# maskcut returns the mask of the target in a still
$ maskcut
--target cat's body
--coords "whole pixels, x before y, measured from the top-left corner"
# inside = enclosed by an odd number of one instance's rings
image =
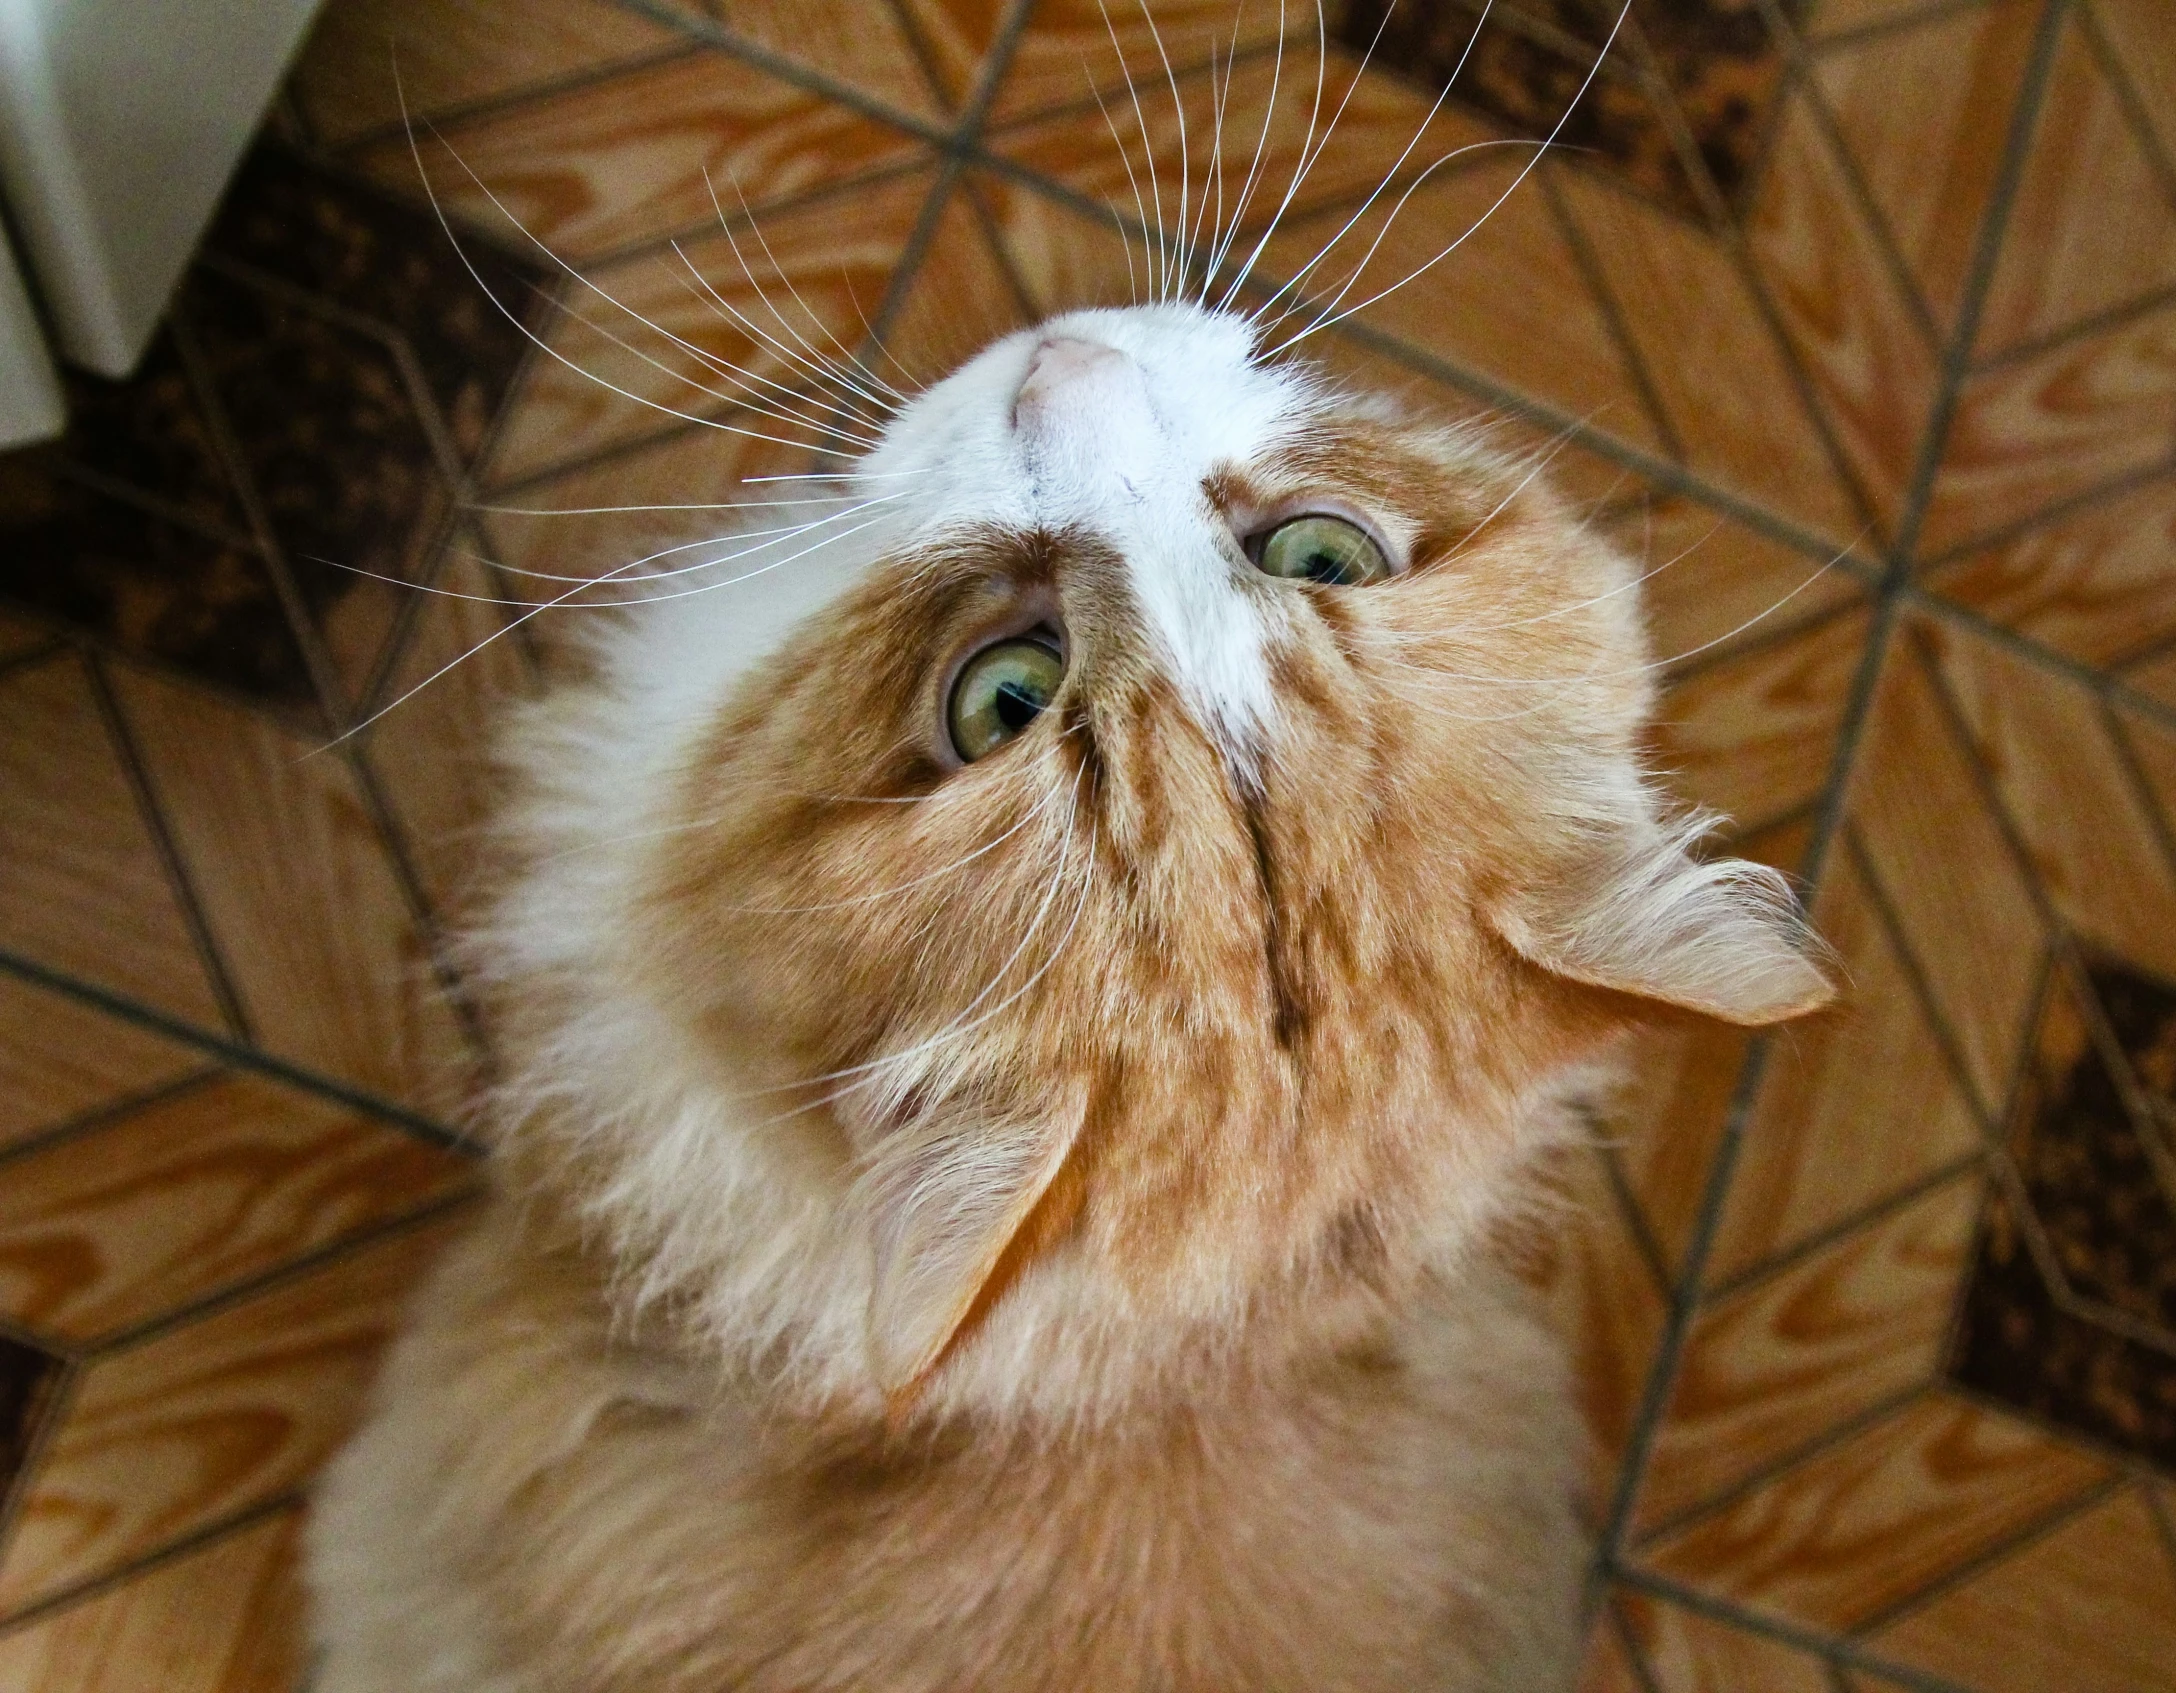
[[[482,943],[509,1078],[494,1108],[496,1195],[477,1234],[434,1279],[358,1442],[328,1478],[311,1535],[327,1693],[722,1693],[731,1690],[1563,1689],[1576,1656],[1579,1438],[1559,1354],[1488,1246],[1571,1121],[1564,1102],[1650,1014],[1773,1022],[1826,997],[1779,881],[1746,865],[1695,860],[1638,766],[1650,671],[1626,567],[1486,445],[1263,359],[1241,320],[1164,305],[1079,314],[1004,340],[900,412],[817,536],[767,539],[726,589],[650,608],[604,642],[597,681],[547,703],[518,735],[513,872]]]
[[[1307,1693],[1539,1692],[1570,1685],[1585,1542],[1572,1511],[1579,1438],[1555,1341],[1497,1271],[1429,1289],[1395,1319],[1359,1322],[1352,1340],[1308,1358],[1250,1367],[1082,1434],[958,1425],[892,1433],[881,1415],[796,1417],[758,1383],[719,1383],[613,1329],[591,1266],[564,1243],[556,1253],[504,1205],[440,1273],[387,1372],[386,1410],[329,1479],[316,1530],[319,1582],[342,1596],[318,1693],[722,1693],[1204,1690]]]

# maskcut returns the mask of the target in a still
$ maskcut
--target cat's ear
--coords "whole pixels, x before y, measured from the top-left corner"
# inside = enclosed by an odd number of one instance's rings
[[[1082,1112],[1068,1109],[1024,1119],[958,1102],[919,1112],[880,1138],[868,1157],[856,1188],[873,1252],[874,1272],[868,1316],[871,1363],[886,1399],[896,1404],[910,1398],[964,1328],[983,1314],[1025,1263],[1023,1231],[1050,1193],[1076,1138]]]
[[[1501,937],[1527,960],[1565,978],[1747,1026],[1773,1024],[1820,1008],[1835,992],[1818,961],[1825,950],[1808,929],[1784,877],[1764,866],[1733,858],[1700,862],[1686,850],[1698,827],[1668,831],[1647,825],[1593,841],[1537,879],[1496,899],[1488,914]]]

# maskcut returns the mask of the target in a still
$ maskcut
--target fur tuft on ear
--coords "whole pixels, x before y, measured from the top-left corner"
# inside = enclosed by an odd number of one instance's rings
[[[881,1391],[894,1404],[908,1400],[972,1318],[1002,1289],[994,1285],[1012,1243],[1062,1168],[1079,1129],[1079,1112],[1027,1120],[978,1109],[963,1100],[920,1111],[875,1142],[854,1189],[873,1251],[874,1271],[868,1317],[871,1362]]]
[[[1489,914],[1499,935],[1524,958],[1559,976],[1747,1026],[1773,1024],[1816,1010],[1833,999],[1834,989],[1816,960],[1825,949],[1806,926],[1785,878],[1765,866],[1734,858],[1701,863],[1686,850],[1707,827],[1697,819],[1669,831],[1647,826],[1574,857],[1546,879],[1497,899]]]

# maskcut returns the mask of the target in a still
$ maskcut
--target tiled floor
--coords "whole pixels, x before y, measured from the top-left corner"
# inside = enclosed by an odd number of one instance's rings
[[[1852,977],[1846,1013],[1767,1039],[1682,1034],[1650,1046],[1603,1149],[1569,1172],[1589,1222],[1530,1254],[1578,1343],[1597,1437],[1601,1581],[1589,1689],[2171,1689],[2176,1681],[2176,12],[2163,0],[1636,0],[1552,158],[1482,141],[1549,132],[1611,36],[1616,0],[1502,0],[1356,1],[1332,18],[1324,106],[1344,113],[1249,281],[1329,301],[1411,188],[1316,356],[1543,445],[1594,521],[1646,559],[1669,683],[1656,751],[1684,797],[1728,810],[1744,848],[1796,872]],[[455,1125],[489,1050],[443,942],[484,798],[473,755],[493,708],[556,662],[571,614],[507,623],[493,604],[670,544],[654,514],[521,512],[712,500],[740,475],[807,468],[834,412],[797,342],[837,336],[891,378],[931,376],[993,332],[1060,305],[1122,298],[1146,265],[1144,129],[1174,225],[1181,112],[1198,174],[1220,111],[1230,159],[1260,151],[1280,190],[1304,148],[1317,37],[1305,4],[1180,0],[1156,8],[1172,74],[1128,1],[820,0],[334,0],[138,381],[79,387],[69,441],[0,461],[0,1592],[0,1686],[45,1692],[287,1688],[301,1675],[291,1557],[300,1489],[347,1422],[400,1296],[476,1182]],[[1399,292],[1374,297],[1486,215],[1477,232]],[[417,188],[420,164],[461,237],[455,248]]]

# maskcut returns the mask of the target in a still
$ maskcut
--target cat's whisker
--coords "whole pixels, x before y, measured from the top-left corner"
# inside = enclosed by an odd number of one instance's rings
[[[888,416],[895,408],[883,398],[858,387],[831,370],[826,363],[785,344],[730,302],[689,258],[677,239],[669,244],[716,314],[751,336],[759,346],[769,348],[790,370],[796,368],[840,395],[848,405],[857,402]],[[779,316],[752,270],[731,229],[725,229],[728,244],[751,290],[775,316]]]
[[[800,389],[696,347],[693,354],[718,373],[746,389],[753,396],[758,386],[769,392],[758,397],[769,403],[795,405],[821,405],[824,413],[803,419],[814,427],[831,428],[835,419],[842,418],[857,429],[872,426],[875,422],[856,411],[842,411],[840,402],[826,394]],[[676,242],[671,245],[688,273],[685,277],[675,274],[675,281],[694,298],[715,312],[718,298],[715,289],[695,267]]]
[[[1597,77],[1629,13],[1632,0],[1625,0],[1598,54],[1579,87],[1535,153],[1504,190],[1460,236],[1438,254],[1397,281],[1352,306],[1336,309],[1354,286],[1413,190],[1409,189],[1377,235],[1367,254],[1322,314],[1285,345],[1295,345],[1311,335],[1377,303],[1434,267],[1478,231],[1524,182],[1553,145]]]
[[[1211,254],[1206,268],[1201,303],[1207,307],[1210,285],[1225,263],[1242,227],[1258,179],[1276,114],[1285,48],[1286,24],[1286,0],[1278,0],[1278,27],[1271,83],[1253,154],[1234,204],[1231,218]],[[1237,41],[1238,18],[1235,14],[1234,37]]]
[[[873,439],[846,434],[843,430],[810,416],[786,410],[759,397],[743,381],[741,393],[723,391],[674,368],[637,347],[571,305],[561,305],[562,314],[662,374],[736,410],[750,411],[791,427],[807,428],[850,445],[854,451],[865,451],[875,444]],[[717,361],[666,331],[659,331],[668,339],[679,343],[707,367],[714,368]],[[716,372],[733,381],[739,367]]]
[[[1090,79],[1090,91],[1102,115],[1119,154],[1135,204],[1138,222],[1145,235],[1150,224],[1128,148],[1100,91],[1094,84],[1092,72],[1084,54],[1082,60],[1083,73]],[[1137,307],[1140,303],[1139,288],[1133,260],[1131,234],[1122,230],[1122,247],[1127,264],[1129,283],[1129,302]]]
[[[1180,188],[1175,229],[1176,261],[1170,284],[1177,291],[1166,296],[1175,299],[1184,296],[1189,258],[1187,239],[1190,200],[1191,162],[1183,97],[1148,0],[1137,0],[1143,21],[1147,24],[1169,87],[1178,133],[1180,164]]]
[[[1485,27],[1494,1],[1486,0],[1483,9],[1453,71],[1398,156],[1385,171],[1381,179],[1343,224],[1320,247],[1314,256],[1263,302],[1256,315],[1268,309],[1286,289],[1301,289],[1308,275],[1335,249],[1338,242],[1360,222],[1384,192],[1390,188],[1448,99],[1459,75]],[[1469,149],[1457,148],[1433,161],[1406,190],[1376,239],[1379,243],[1405,202],[1430,175]],[[1386,7],[1384,19],[1368,49],[1371,56],[1386,27],[1390,13]],[[1348,102],[1366,68],[1364,58],[1360,69],[1344,98]],[[1530,142],[1513,140],[1512,145],[1535,146]],[[1337,116],[1342,117],[1345,104],[1341,102]],[[1325,131],[1324,146],[1331,135]],[[1310,158],[1306,168],[1311,170],[1313,162]],[[1317,149],[1315,157],[1319,158],[1321,149]]]
[[[1676,653],[1613,671],[1591,670],[1568,675],[1530,676],[1467,673],[1388,657],[1380,661],[1401,669],[1471,685],[1522,687],[1576,685],[1589,682],[1628,680],[1666,670],[1731,641],[1777,614],[1837,569],[1857,546],[1859,541],[1833,555],[1798,584],[1755,615],[1719,635]],[[1400,632],[1377,629],[1369,632],[1370,638],[1390,637],[1392,641],[1409,638]]]
[[[1268,246],[1284,214],[1298,193],[1310,166],[1326,83],[1328,59],[1326,14],[1323,0],[1316,0],[1318,48],[1317,74],[1307,127],[1284,192],[1269,221],[1233,281],[1219,298],[1217,310],[1228,310],[1254,266]],[[1280,1],[1279,65],[1282,59],[1284,15]],[[1378,39],[1387,22],[1387,10],[1383,25],[1378,25]],[[1327,143],[1328,131],[1323,131],[1323,142]]]
[[[405,99],[396,74],[395,85],[411,155],[433,213],[450,248],[478,290],[529,345],[579,377],[640,406],[689,423],[745,438],[795,448],[806,444],[689,413],[633,393],[593,373],[567,357],[535,333],[518,313],[514,312],[482,276],[455,233],[423,163],[414,127],[405,107]],[[431,133],[474,181],[475,173],[434,129]]]
[[[1168,238],[1164,226],[1163,207],[1153,134],[1145,116],[1138,89],[1125,58],[1123,47],[1108,9],[1107,0],[1097,0],[1098,9],[1106,26],[1144,144],[1144,155],[1154,216],[1145,226],[1155,239],[1157,268],[1154,296],[1158,302],[1168,298],[1170,267]]]
[[[787,268],[780,263],[736,179],[732,180],[748,225],[771,268],[813,326],[837,347],[844,360],[835,360],[808,342],[789,322],[750,273],[749,280],[771,315],[833,381],[888,413],[907,398],[884,379],[857,360],[802,297]],[[729,242],[747,275],[748,269],[706,168],[704,175],[705,185]]]
[[[491,515],[515,517],[558,517],[742,510],[831,503],[832,496],[803,496],[790,498],[711,502],[687,502],[571,507],[523,507],[472,501],[457,502],[460,509]]]

